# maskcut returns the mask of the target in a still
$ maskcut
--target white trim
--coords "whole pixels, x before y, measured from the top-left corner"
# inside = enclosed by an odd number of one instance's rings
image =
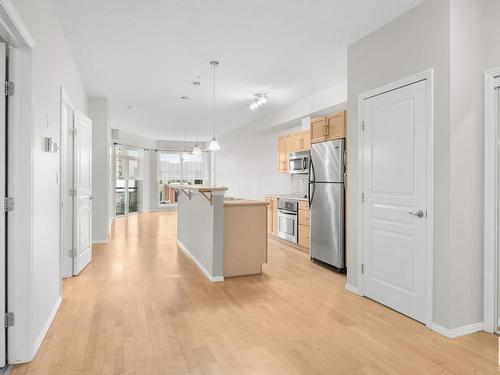
[[[483,209],[484,221],[483,235],[484,257],[484,302],[483,311],[484,329],[488,332],[494,332],[496,329],[495,324],[496,320],[495,315],[496,307],[496,281],[498,276],[496,271],[498,242],[497,219],[498,195],[497,197],[498,185],[497,142],[498,136],[496,122],[498,118],[495,90],[495,77],[500,76],[500,68],[487,71],[484,75],[484,173]]]
[[[363,295],[360,289],[351,285],[347,283],[345,285],[345,289],[350,292],[360,296],[364,296]]]
[[[184,245],[178,240],[177,241],[177,245],[179,249],[188,256],[192,260],[211,282],[219,282],[224,281],[224,277],[222,276],[212,276],[208,270],[200,263]]]
[[[0,0],[0,34],[9,45],[18,48],[34,48],[35,42],[16,11],[10,0]]]
[[[433,131],[434,125],[433,116],[434,112],[433,83],[433,69],[432,69],[407,77],[361,94],[358,96],[358,108],[359,120],[358,127],[359,131],[358,160],[358,178],[360,189],[360,196],[364,186],[364,137],[362,129],[362,122],[364,119],[364,100],[368,98],[412,84],[422,81],[426,81],[426,109],[427,117],[426,142],[427,172],[426,170],[427,187],[426,191],[427,195],[427,224],[426,255],[426,326],[430,327],[433,323],[433,245],[433,191],[434,187],[433,178],[434,165],[433,160]],[[359,288],[361,295],[364,295],[363,276],[361,272],[361,265],[364,261],[363,231],[364,225],[364,206],[359,200],[358,217],[358,233],[359,249],[357,270],[359,277]]]
[[[34,225],[33,212],[34,150],[34,137],[33,62],[32,49],[35,43],[16,11],[10,0],[0,0],[0,36],[9,44],[9,79],[15,81],[16,87],[16,94],[9,99],[9,119],[8,123],[9,131],[9,193],[15,198],[16,209],[9,213],[8,272],[7,288],[8,292],[8,310],[15,313],[16,319],[15,326],[8,328],[8,364],[31,361],[33,357],[33,345],[32,338],[34,329],[32,318],[34,281],[33,280],[34,245],[33,241]]]
[[[92,244],[104,244],[109,242],[109,240],[107,239],[105,240],[94,240],[93,239]]]
[[[452,339],[481,331],[485,328],[483,322],[479,322],[472,324],[452,329],[449,329],[440,325],[436,323],[432,322],[430,326],[427,327],[438,333],[448,338]]]
[[[54,305],[50,314],[41,331],[39,335],[36,339],[34,343],[32,355],[32,358],[34,358],[42,343],[51,325],[60,306],[62,302],[62,298],[60,295],[59,297]]]
[[[66,247],[64,242],[73,243],[73,232],[69,233],[65,233],[65,224],[67,219],[73,217],[73,206],[72,202],[68,197],[68,189],[73,188],[72,176],[67,173],[68,169],[73,169],[72,160],[73,162],[73,145],[68,142],[70,128],[74,128],[74,106],[63,86],[60,86],[60,106],[59,110],[60,138],[59,167],[60,173],[59,182],[60,216],[59,224],[60,238],[60,258],[61,256],[60,272],[61,280],[60,291],[61,297],[63,292],[62,285],[62,279],[73,276],[73,260],[69,255],[68,251],[71,246]],[[69,123],[63,128],[63,108],[66,106],[72,112],[71,114],[73,123]],[[71,265],[71,269],[67,269],[67,264]],[[69,242],[64,240],[70,240]]]

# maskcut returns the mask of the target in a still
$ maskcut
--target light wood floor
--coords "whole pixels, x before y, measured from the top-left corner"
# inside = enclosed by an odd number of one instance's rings
[[[307,255],[274,240],[270,240],[269,261],[262,276],[229,279],[222,283],[210,283],[191,261],[176,249],[175,235],[176,217],[174,212],[144,214],[115,220],[109,244],[95,246],[93,262],[80,276],[64,281],[64,298],[60,309],[34,361],[30,364],[14,367],[12,374],[51,374],[226,374],[230,375],[301,374],[309,375],[322,374],[497,374],[497,339],[492,334],[480,333],[453,340],[446,339],[418,323],[372,301],[344,291],[345,278],[308,260]]]

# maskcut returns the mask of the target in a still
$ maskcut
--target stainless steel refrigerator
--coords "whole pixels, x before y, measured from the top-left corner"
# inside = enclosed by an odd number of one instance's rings
[[[309,171],[309,201],[311,220],[310,256],[340,269],[345,269],[344,230],[344,199],[345,195],[344,186],[344,156],[345,144],[344,139],[312,144]]]

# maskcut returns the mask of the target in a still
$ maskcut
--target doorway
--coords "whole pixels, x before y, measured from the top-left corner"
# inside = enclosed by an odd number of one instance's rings
[[[144,149],[122,145],[115,143],[114,148],[114,197],[115,217],[118,217],[142,212],[143,180]]]
[[[359,105],[361,118],[360,173],[362,189],[360,221],[362,252],[362,291],[364,295],[425,324],[431,324],[432,268],[432,227],[431,222],[432,214],[432,72],[427,72],[383,87],[361,95]]]

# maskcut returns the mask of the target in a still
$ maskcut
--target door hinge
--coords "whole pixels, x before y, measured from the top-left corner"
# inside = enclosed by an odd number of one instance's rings
[[[13,312],[9,312],[4,314],[4,327],[6,328],[14,326],[14,319],[15,317]]]
[[[361,264],[361,273],[364,274],[364,264]]]
[[[78,135],[77,134],[77,129],[75,128],[69,128],[69,135],[74,136]]]
[[[69,252],[68,253],[69,257],[74,258],[76,257],[76,249],[71,249],[67,251]]]
[[[15,92],[15,86],[14,82],[9,81],[5,81],[5,95],[8,96],[13,96]]]
[[[76,189],[72,188],[69,189],[69,194],[71,197],[75,197],[76,195]]]
[[[363,120],[361,126],[363,132],[365,129],[365,121]]]
[[[365,193],[363,192],[361,195],[361,199],[363,203],[365,200]]]
[[[14,198],[12,197],[5,197],[4,200],[4,210],[5,212],[9,212],[14,210]]]

